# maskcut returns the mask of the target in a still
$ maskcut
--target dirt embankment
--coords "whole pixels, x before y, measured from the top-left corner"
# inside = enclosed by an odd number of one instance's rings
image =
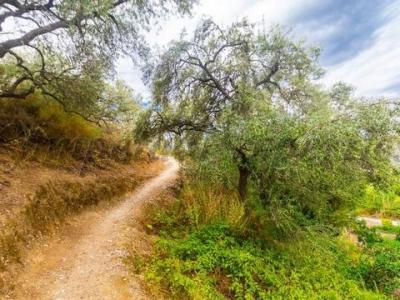
[[[56,235],[64,223],[68,223],[73,216],[77,214],[100,205],[114,205],[117,199],[134,189],[146,180],[157,175],[163,167],[163,162],[158,160],[151,162],[133,162],[124,164],[111,161],[103,168],[85,166],[85,172],[77,172],[75,168],[71,168],[67,165],[49,165],[42,162],[29,159],[18,161],[11,155],[0,151],[0,293],[7,293],[14,287],[13,278],[21,269],[21,262],[39,239],[41,244],[47,235]]]
[[[23,159],[17,158],[10,151],[0,147],[0,224],[8,217],[14,215],[29,199],[40,187],[50,182],[74,182],[89,183],[93,181],[97,178],[109,178],[123,176],[130,176],[136,174],[142,174],[146,175],[146,171],[155,171],[160,168],[160,163],[150,164],[145,161],[133,162],[125,164],[120,163],[110,160],[101,167],[94,167],[79,161],[69,161],[64,163],[62,159],[56,160],[51,160],[51,155],[43,153],[33,159],[27,157]]]
[[[145,182],[121,202],[111,207],[99,206],[75,217],[63,230],[61,234],[47,240],[39,246],[31,250],[24,264],[25,268],[23,273],[16,282],[18,288],[12,299],[148,299],[148,296],[137,281],[130,277],[121,259],[126,256],[125,244],[135,239],[135,229],[129,225],[139,212],[138,207],[145,202],[156,198],[164,190],[173,184],[177,177],[179,166],[175,159],[164,160],[165,168],[159,175]]]

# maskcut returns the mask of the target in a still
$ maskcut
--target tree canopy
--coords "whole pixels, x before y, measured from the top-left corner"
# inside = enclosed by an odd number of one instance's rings
[[[142,35],[153,21],[168,14],[188,14],[195,0],[167,0],[145,1],[117,0],[97,1],[41,0],[27,1],[12,0],[0,2],[0,27],[2,34],[0,41],[0,57],[4,63],[0,87],[0,98],[23,99],[38,90],[48,96],[53,98],[68,109],[71,101],[83,103],[84,98],[81,87],[88,85],[85,97],[90,100],[84,105],[90,106],[97,94],[96,90],[99,82],[111,75],[114,61],[122,54],[128,55],[133,58],[143,57],[147,52],[146,43]],[[13,31],[9,33],[3,29],[11,26]],[[77,86],[71,88],[74,81]]]
[[[170,132],[177,136],[170,140],[178,151],[196,161],[196,174],[231,187],[235,186],[243,200],[259,202],[271,215],[276,222],[279,217],[288,216],[297,220],[336,220],[335,216],[352,206],[368,181],[384,185],[392,173],[390,158],[398,131],[397,108],[383,102],[370,102],[353,96],[351,87],[339,82],[330,89],[325,89],[316,81],[323,73],[318,64],[319,49],[306,47],[303,42],[296,42],[276,28],[269,30],[260,30],[246,21],[238,22],[227,28],[221,28],[208,18],[199,25],[192,38],[183,37],[172,43],[168,49],[160,55],[150,76],[154,97],[152,109],[144,115],[137,129],[138,136],[145,138]]]
[[[74,49],[88,53],[94,50],[96,55],[113,55],[117,52],[127,50],[136,52],[143,41],[140,36],[142,29],[146,28],[152,19],[168,12],[188,13],[194,1],[166,0],[144,1],[118,0],[94,1],[74,1],[64,0],[60,1],[46,0],[23,1],[13,0],[0,2],[0,26],[10,19],[18,25],[23,24],[29,24],[26,31],[24,31],[16,37],[14,36],[0,42],[0,57],[4,56],[10,50],[48,38],[50,33],[61,39],[68,39],[67,43],[72,44]]]
[[[318,78],[322,72],[315,62],[320,50],[316,48],[305,48],[282,35],[277,28],[270,32],[262,32],[254,35],[254,26],[245,21],[233,24],[230,28],[224,30],[211,20],[206,18],[196,30],[191,40],[183,39],[174,43],[160,58],[158,63],[153,72],[152,85],[156,105],[164,110],[180,110],[172,116],[162,115],[154,116],[153,124],[163,123],[163,127],[180,134],[187,130],[198,130],[202,131],[214,128],[216,117],[226,106],[239,106],[236,108],[246,110],[243,99],[248,92],[258,91],[268,93],[277,100],[282,107],[290,105],[291,109],[298,111],[306,109],[309,101],[309,93],[304,87],[311,78]],[[189,118],[195,114],[185,114],[192,109],[196,111],[195,119]]]

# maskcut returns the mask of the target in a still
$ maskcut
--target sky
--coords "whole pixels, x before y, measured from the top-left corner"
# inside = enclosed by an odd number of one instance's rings
[[[262,22],[268,26],[281,25],[296,39],[306,40],[307,44],[321,47],[322,51],[320,59],[320,63],[326,72],[321,82],[328,87],[339,81],[343,81],[355,87],[357,95],[367,97],[381,97],[400,98],[400,0],[200,0],[191,17],[179,18],[175,17],[168,20],[161,21],[157,27],[146,35],[146,39],[153,49],[163,49],[171,40],[177,39],[184,28],[190,34],[203,17],[212,17],[220,26],[226,26],[245,17],[251,22]],[[117,65],[117,77],[124,80],[138,93],[142,94],[145,100],[150,100],[151,95],[148,88],[142,83],[140,70],[127,58],[121,58]]]

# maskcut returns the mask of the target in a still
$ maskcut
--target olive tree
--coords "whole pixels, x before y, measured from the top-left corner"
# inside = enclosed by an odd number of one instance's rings
[[[311,100],[305,87],[310,79],[321,76],[321,71],[315,63],[319,50],[315,48],[307,49],[285,37],[276,29],[270,32],[263,31],[254,35],[254,26],[245,21],[236,23],[225,30],[208,18],[197,28],[191,40],[183,39],[174,43],[161,57],[152,74],[154,101],[154,110],[148,117],[150,121],[149,131],[170,131],[182,136],[187,132],[211,132],[224,130],[219,117],[224,110],[229,108],[243,118],[250,117],[251,96],[255,91],[284,109],[299,113],[307,109]],[[241,196],[245,199],[248,179],[250,174],[248,158],[246,152],[246,145],[237,144],[232,147],[237,158],[237,165],[239,172],[239,188]],[[141,133],[146,135],[146,129]]]
[[[279,216],[291,215],[295,218],[333,220],[353,205],[367,183],[374,182],[384,185],[393,173],[390,158],[398,132],[397,106],[383,101],[367,101],[353,96],[351,88],[341,82],[330,89],[324,89],[314,80],[323,74],[317,63],[318,49],[305,47],[301,42],[294,42],[275,28],[270,31],[258,30],[244,20],[227,28],[220,28],[210,20],[205,20],[197,29],[192,40],[183,36],[181,40],[172,43],[156,64],[151,77],[154,99],[153,106],[144,115],[139,124],[137,134],[144,138],[169,132],[177,135],[179,146],[191,155],[196,164],[196,174],[212,181],[236,186],[242,200],[257,200],[271,213],[270,217],[279,223]]]

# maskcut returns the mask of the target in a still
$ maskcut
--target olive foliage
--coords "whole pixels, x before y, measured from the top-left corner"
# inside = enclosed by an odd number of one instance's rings
[[[379,102],[367,101],[353,96],[351,87],[339,82],[329,90],[319,85],[317,80],[323,73],[318,64],[319,49],[306,47],[304,43],[294,41],[278,28],[259,30],[245,20],[226,28],[219,27],[212,20],[206,19],[199,25],[191,39],[184,35],[181,39],[172,43],[156,62],[150,77],[154,96],[152,108],[144,114],[137,129],[137,135],[144,139],[157,135],[170,137],[164,133],[172,133],[176,136],[170,140],[175,148],[196,162],[194,167],[196,176],[237,189],[242,199],[250,206],[256,203],[269,213],[275,223],[283,224],[285,220],[296,220],[301,223],[316,220],[339,223],[347,209],[352,208],[367,182],[373,182],[385,186],[394,172],[390,160],[398,131],[397,106],[383,101]]]

